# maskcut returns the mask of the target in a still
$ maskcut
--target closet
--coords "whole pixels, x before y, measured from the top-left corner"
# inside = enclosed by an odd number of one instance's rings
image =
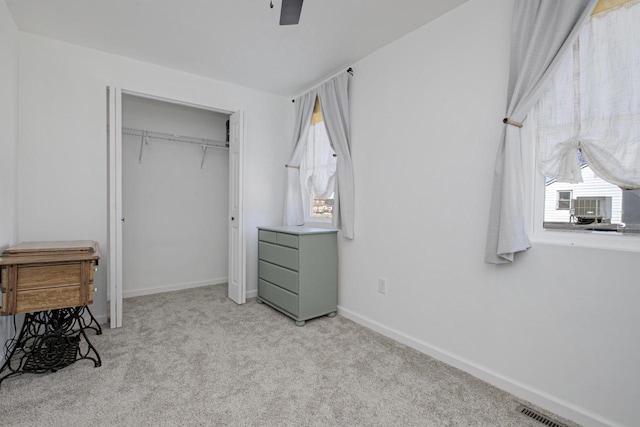
[[[229,245],[229,179],[228,114],[158,100],[122,94],[122,294],[124,298],[227,282]]]

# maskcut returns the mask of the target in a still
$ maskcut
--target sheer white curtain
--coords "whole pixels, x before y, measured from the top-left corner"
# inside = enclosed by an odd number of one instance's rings
[[[327,199],[334,191],[337,166],[337,158],[333,156],[333,152],[324,122],[322,121],[312,124],[308,133],[307,143],[300,164],[300,170],[302,182],[307,191],[310,195],[314,195],[321,199]]]
[[[316,97],[315,93],[308,92],[295,99],[294,149],[286,169],[286,186],[283,215],[283,225],[302,225],[304,222],[304,214],[302,193],[300,183],[300,174],[298,168],[303,155],[307,140],[312,115]]]
[[[508,104],[505,117],[512,121],[522,123],[547,86],[560,64],[563,54],[570,49],[580,29],[589,16],[598,0],[573,0],[569,1],[547,0],[515,0],[512,25],[511,61],[508,88]],[[524,189],[520,129],[511,125],[506,125],[500,142],[495,169],[485,258],[486,262],[499,264],[513,261],[515,253],[526,250],[530,247],[524,216]]]
[[[543,95],[531,114],[537,121],[537,163],[543,175],[563,182],[576,183],[582,182],[581,169],[577,154],[577,148],[581,151],[583,159],[599,177],[624,189],[640,189],[640,2],[630,2],[624,6],[592,16],[581,32],[571,51],[566,55],[549,88]]]

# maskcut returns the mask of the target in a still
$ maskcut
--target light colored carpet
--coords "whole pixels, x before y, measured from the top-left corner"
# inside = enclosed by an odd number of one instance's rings
[[[514,397],[471,376],[339,316],[332,319],[324,317],[310,321],[303,327],[296,327],[291,319],[254,300],[240,307],[226,298],[226,284],[128,299],[124,303],[124,327],[117,330],[105,329],[102,336],[89,335],[101,355],[102,366],[94,369],[92,361],[80,361],[55,373],[39,375],[27,374],[5,380],[0,389],[0,426],[358,426],[501,426],[538,427],[543,425],[514,411],[518,403]]]

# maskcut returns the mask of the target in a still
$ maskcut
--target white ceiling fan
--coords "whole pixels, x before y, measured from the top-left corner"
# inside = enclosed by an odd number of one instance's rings
[[[281,12],[280,17],[280,25],[297,25],[299,22],[303,1],[304,0],[282,0]],[[274,4],[273,0],[270,0],[270,7],[273,8]]]

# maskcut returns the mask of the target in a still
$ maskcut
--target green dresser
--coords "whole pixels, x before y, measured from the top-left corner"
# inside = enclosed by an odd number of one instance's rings
[[[259,260],[258,303],[265,303],[296,320],[296,325],[304,326],[306,320],[324,315],[335,316],[337,309],[337,230],[329,229],[293,226],[282,226],[278,227],[258,227],[258,254]]]

